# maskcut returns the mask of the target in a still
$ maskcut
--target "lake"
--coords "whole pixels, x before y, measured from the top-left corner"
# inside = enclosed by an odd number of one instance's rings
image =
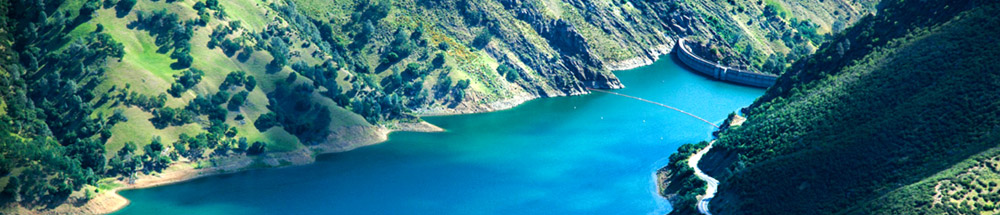
[[[667,163],[667,157],[681,145],[710,139],[714,127],[692,117],[663,107],[619,96],[596,92],[591,95],[536,99],[508,110],[488,113],[423,118],[448,131],[437,133],[397,132],[391,134],[386,142],[341,153],[320,155],[314,164],[284,168],[256,170],[202,178],[166,186],[120,192],[132,203],[116,214],[507,214],[663,214],[670,211],[670,204],[656,193],[654,172]],[[675,58],[665,57],[651,65],[631,70],[615,72],[627,88],[615,91],[676,107],[719,124],[729,114],[753,102],[764,90],[715,81],[681,68]]]

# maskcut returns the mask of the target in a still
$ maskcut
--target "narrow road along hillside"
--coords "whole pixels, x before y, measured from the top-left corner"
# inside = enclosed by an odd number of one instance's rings
[[[694,154],[688,159],[688,165],[693,168],[697,177],[707,183],[706,193],[702,195],[697,204],[697,207],[700,213],[708,215],[711,215],[708,205],[710,201],[714,196],[717,191],[719,181],[705,174],[702,170],[698,168],[698,163],[704,154],[708,152],[712,147],[715,141],[713,140],[708,146]]]

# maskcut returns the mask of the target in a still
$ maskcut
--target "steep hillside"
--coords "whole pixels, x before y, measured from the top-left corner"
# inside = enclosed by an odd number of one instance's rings
[[[662,15],[661,20],[669,25],[671,29],[684,35],[692,35],[689,39],[698,43],[694,50],[699,55],[711,61],[717,61],[723,64],[759,72],[779,74],[796,61],[811,54],[832,35],[841,31],[864,16],[874,12],[879,0],[833,1],[757,0],[751,1],[731,1],[694,0],[692,1],[675,1],[679,9]]]
[[[792,67],[766,95],[746,110],[748,122],[721,133],[716,144],[699,166],[721,181],[719,192],[711,202],[712,212],[719,214],[802,214],[806,213],[895,214],[995,214],[997,199],[996,153],[1000,123],[1000,75],[995,68],[1000,52],[996,46],[1000,41],[992,32],[1000,31],[1000,20],[995,16],[1000,10],[1000,4],[990,1],[885,1],[877,16],[866,17],[825,45],[806,62],[801,62]]]

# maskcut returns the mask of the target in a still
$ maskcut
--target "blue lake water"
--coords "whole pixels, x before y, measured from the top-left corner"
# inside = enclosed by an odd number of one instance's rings
[[[681,144],[710,139],[713,127],[687,115],[658,106],[618,96],[596,92],[591,95],[536,99],[509,110],[477,114],[424,118],[449,131],[438,133],[397,132],[390,135],[387,142],[342,153],[321,155],[314,164],[286,168],[258,170],[203,178],[168,186],[120,192],[132,203],[117,214],[570,214],[662,214],[670,211],[669,203],[656,194],[653,174]],[[627,87],[615,92],[636,96],[676,107],[720,124],[728,114],[747,105],[763,94],[763,90],[714,81],[678,66],[675,59],[665,57],[652,65],[615,73]]]

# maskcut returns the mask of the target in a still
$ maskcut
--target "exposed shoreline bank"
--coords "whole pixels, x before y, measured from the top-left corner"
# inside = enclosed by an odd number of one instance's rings
[[[360,147],[377,144],[386,141],[389,133],[400,131],[423,132],[441,132],[445,130],[426,122],[418,122],[416,123],[397,123],[388,128],[381,126],[376,128],[376,133],[354,141],[345,147],[332,143],[328,143],[311,146],[292,151],[267,153],[257,160],[243,154],[207,159],[201,162],[181,161],[173,163],[164,171],[150,175],[142,174],[138,175],[132,184],[128,184],[123,178],[117,178],[111,183],[119,185],[109,190],[102,190],[89,200],[85,200],[82,191],[75,192],[64,202],[54,208],[43,210],[32,210],[19,206],[13,211],[19,214],[109,214],[122,209],[130,204],[130,200],[122,196],[118,192],[128,190],[150,188],[184,182],[204,177],[242,172],[248,170],[278,168],[302,165],[313,163],[318,155],[348,151]],[[205,162],[209,162],[213,166],[207,167],[199,167]],[[355,129],[345,129],[349,132]]]
[[[303,165],[313,163],[318,155],[349,151],[356,148],[381,143],[387,140],[389,133],[399,131],[422,132],[441,132],[443,129],[427,122],[399,123],[388,126],[377,126],[374,134],[365,135],[346,144],[326,143],[307,147],[292,151],[267,153],[260,160],[243,155],[234,155],[210,159],[211,167],[197,167],[198,162],[183,161],[175,162],[162,172],[150,175],[138,175],[133,184],[127,184],[121,179],[116,179],[112,183],[121,185],[96,194],[89,200],[84,200],[84,191],[74,192],[69,199],[56,207],[43,210],[33,210],[18,206],[13,212],[20,214],[104,214],[113,213],[124,208],[130,204],[130,200],[122,196],[118,192],[126,190],[150,188],[178,183],[209,176],[237,173],[248,170],[276,168]],[[544,97],[525,93],[510,98],[460,109],[438,109],[419,112],[419,116],[440,116],[491,112],[509,109],[531,100]],[[606,63],[608,69],[614,71],[627,70],[649,65],[672,51],[673,44],[665,44],[648,48],[646,56],[639,56],[621,61]],[[362,132],[363,129],[349,127],[338,132]],[[564,95],[566,96],[581,95],[586,93]]]

